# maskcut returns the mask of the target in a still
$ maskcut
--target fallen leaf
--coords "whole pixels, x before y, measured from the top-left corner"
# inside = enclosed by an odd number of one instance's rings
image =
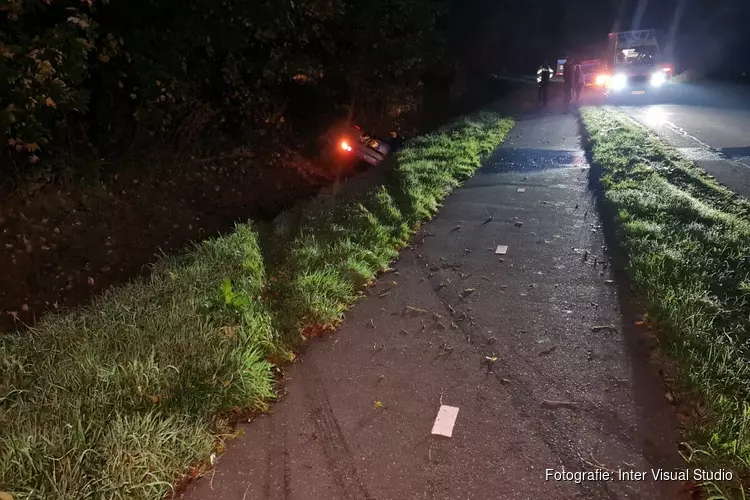
[[[160,400],[158,396],[149,396],[149,398],[153,404],[155,404],[159,403],[159,399]]]
[[[13,500],[13,496],[8,493],[0,491],[0,500]]]
[[[635,326],[645,326],[646,324],[646,322],[641,320],[637,321],[634,322]]]
[[[45,105],[52,108],[56,108],[56,104],[54,100],[50,97],[47,97],[45,100]]]
[[[383,403],[380,401],[374,401],[374,408],[377,409],[383,408]]]
[[[95,282],[93,278],[89,276],[87,281],[89,285],[94,285],[94,281]]]

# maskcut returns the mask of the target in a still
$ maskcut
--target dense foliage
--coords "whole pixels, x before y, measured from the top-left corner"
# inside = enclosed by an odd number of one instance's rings
[[[318,127],[332,117],[346,115],[352,103],[363,112],[394,116],[418,106],[423,76],[440,62],[444,68],[444,38],[436,27],[443,7],[439,0],[386,0],[375,2],[359,0],[190,0],[182,2],[163,0],[5,0],[0,6],[0,126],[5,133],[8,148],[1,157],[0,176],[18,172],[56,153],[97,157],[145,143],[188,144],[199,138],[235,136],[250,131],[268,140],[291,132],[319,133]]]

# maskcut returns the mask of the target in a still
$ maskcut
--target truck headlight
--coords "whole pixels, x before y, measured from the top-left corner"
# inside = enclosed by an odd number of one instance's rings
[[[651,84],[654,86],[660,86],[666,82],[666,76],[664,72],[662,71],[657,71],[652,74],[651,79]]]
[[[623,74],[617,74],[612,77],[611,82],[611,88],[616,91],[621,90],[625,88],[627,84],[627,76]]]

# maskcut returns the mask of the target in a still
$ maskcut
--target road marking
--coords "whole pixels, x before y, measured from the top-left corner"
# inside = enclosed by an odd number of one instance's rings
[[[452,434],[459,410],[460,408],[441,404],[432,429],[432,435],[441,435],[447,437],[452,437]]]
[[[519,193],[524,193],[526,190],[526,188],[518,188],[517,191]]]
[[[658,124],[666,126],[674,132],[695,142],[701,146],[701,148],[676,148],[690,160],[695,161],[732,161],[745,167],[750,169],[750,165],[744,162],[730,157],[723,153],[720,149],[712,147],[673,122],[666,119],[666,116],[674,113],[664,113],[659,108],[655,114],[659,115]],[[640,119],[635,118],[622,107],[617,108],[635,121],[652,129],[656,126],[649,117],[650,107],[639,112]],[[652,121],[651,125],[648,121]]]
[[[501,255],[505,255],[507,253],[508,247],[507,245],[498,245],[496,249],[495,254]]]

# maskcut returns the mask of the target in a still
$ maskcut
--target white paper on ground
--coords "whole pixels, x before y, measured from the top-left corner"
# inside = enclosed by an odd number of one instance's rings
[[[524,193],[526,190],[526,188],[518,188],[517,191],[519,193]]]
[[[432,435],[440,435],[448,437],[452,437],[453,428],[456,421],[459,408],[445,405],[441,405],[434,423],[432,430]]]
[[[498,245],[496,249],[495,254],[502,255],[506,254],[508,249],[508,246],[506,245]]]

